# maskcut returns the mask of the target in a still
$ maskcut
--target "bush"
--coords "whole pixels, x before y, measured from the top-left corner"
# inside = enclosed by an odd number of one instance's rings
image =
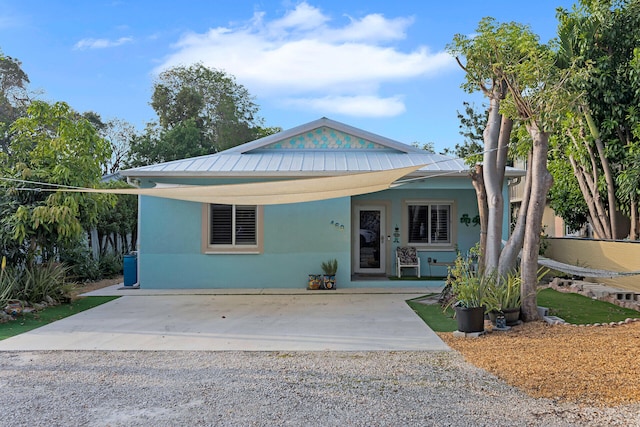
[[[68,266],[68,275],[76,281],[81,282],[98,280],[100,277],[100,269],[99,262],[90,253],[89,249],[85,245],[79,244],[72,247],[63,249],[60,254],[60,261]]]
[[[0,306],[4,307],[7,301],[12,300],[19,300],[28,303],[39,303],[44,301],[60,303],[68,300],[70,291],[74,284],[67,282],[67,276],[68,268],[60,264],[51,263],[39,264],[29,267],[12,267],[4,268],[0,276]]]
[[[123,255],[118,253],[110,253],[101,257],[99,261],[99,270],[101,278],[111,278],[123,274]]]

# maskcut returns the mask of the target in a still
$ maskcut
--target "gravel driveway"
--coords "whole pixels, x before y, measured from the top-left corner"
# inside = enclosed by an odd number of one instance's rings
[[[595,408],[531,398],[462,360],[457,352],[148,352],[61,351],[57,352],[0,352],[0,389],[4,390],[0,404],[0,424],[14,426],[166,426],[184,425],[221,426],[481,426],[514,425],[520,426],[640,425],[640,407]]]

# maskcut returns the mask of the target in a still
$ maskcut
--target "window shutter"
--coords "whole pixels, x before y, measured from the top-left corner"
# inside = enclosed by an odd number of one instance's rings
[[[450,242],[449,230],[449,220],[450,206],[446,205],[431,205],[431,243],[446,243]]]
[[[215,245],[229,245],[233,244],[232,237],[232,230],[233,226],[232,221],[232,206],[230,205],[211,204],[210,209],[211,215],[210,238],[210,244]]]
[[[236,206],[235,228],[236,232],[236,236],[235,245],[257,245],[256,208],[256,206]]]
[[[428,242],[427,227],[427,216],[428,206],[412,205],[408,207],[409,217],[408,219],[409,223],[409,228],[408,239],[409,243],[424,243]]]

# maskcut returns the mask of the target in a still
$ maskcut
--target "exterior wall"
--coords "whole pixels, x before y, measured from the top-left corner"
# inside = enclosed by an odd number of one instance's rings
[[[573,265],[612,271],[640,271],[640,241],[610,241],[568,238],[563,239],[557,238],[549,238],[546,256],[557,261]],[[635,275],[610,279],[602,278],[585,279],[599,283],[603,283],[616,288],[640,292],[640,275]]]
[[[425,199],[455,202],[452,212],[452,236],[455,246],[445,250],[420,250],[423,275],[446,276],[447,266],[429,266],[428,258],[437,259],[439,263],[453,262],[457,250],[465,254],[479,239],[479,226],[461,224],[460,218],[465,214],[472,218],[478,214],[475,191],[467,178],[434,178],[367,195],[296,204],[264,206],[263,252],[259,254],[205,254],[202,250],[202,205],[198,203],[141,196],[139,212],[141,220],[139,225],[138,278],[141,287],[163,289],[178,288],[187,289],[210,288],[304,288],[310,274],[322,274],[321,263],[333,258],[338,259],[337,287],[397,286],[399,282],[375,281],[352,281],[352,209],[354,204],[383,202],[388,208],[387,216],[386,267],[387,275],[395,275],[395,247],[406,244],[404,232],[398,242],[394,242],[393,230],[396,225],[402,230],[404,226],[403,204],[405,200]],[[508,211],[505,211],[505,240],[508,232]]]
[[[421,274],[427,276],[447,276],[447,266],[437,265],[429,266],[428,258],[436,259],[440,263],[452,262],[456,257],[456,250],[465,253],[479,241],[480,227],[471,224],[467,226],[460,222],[460,218],[465,214],[472,218],[478,215],[477,201],[474,189],[468,179],[431,179],[426,181],[407,184],[399,188],[366,195],[357,196],[353,198],[353,203],[364,203],[389,202],[391,208],[387,215],[387,234],[391,236],[386,245],[387,255],[387,275],[395,275],[395,249],[399,246],[407,245],[405,231],[407,218],[404,218],[402,206],[405,200],[423,199],[428,200],[453,201],[454,207],[452,214],[452,235],[455,247],[448,249],[430,249],[418,250],[421,261]],[[401,229],[399,242],[394,242],[393,231],[396,225]],[[508,212],[505,212],[505,234],[508,230]]]
[[[343,198],[326,201],[264,207],[264,252],[260,254],[202,254],[201,247],[202,205],[196,203],[141,196],[140,209],[141,219],[139,234],[139,283],[142,288],[260,288],[268,287],[295,288],[305,287],[309,273],[322,273],[321,262],[335,257],[339,263],[337,279],[339,287],[349,281],[350,233],[350,198]],[[330,221],[339,222],[345,228],[335,227]]]

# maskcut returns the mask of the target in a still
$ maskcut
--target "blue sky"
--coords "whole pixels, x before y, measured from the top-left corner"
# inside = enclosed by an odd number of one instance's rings
[[[157,119],[150,105],[154,77],[160,70],[173,65],[200,62],[231,74],[253,95],[267,126],[293,127],[324,116],[403,142],[434,142],[437,150],[460,143],[457,114],[463,101],[482,102],[481,96],[465,94],[459,87],[464,74],[444,50],[456,33],[471,35],[482,17],[492,16],[501,22],[514,21],[529,25],[544,43],[555,36],[557,22],[555,16],[556,6],[570,8],[574,1],[540,0],[534,3],[502,0],[445,2],[389,0],[246,1],[242,0],[154,1],[64,1],[0,0],[0,48],[4,54],[19,59],[31,81],[30,90],[39,91],[38,98],[50,101],[65,101],[78,111],[96,111],[106,120],[116,118],[128,121],[141,131],[145,123]]]

